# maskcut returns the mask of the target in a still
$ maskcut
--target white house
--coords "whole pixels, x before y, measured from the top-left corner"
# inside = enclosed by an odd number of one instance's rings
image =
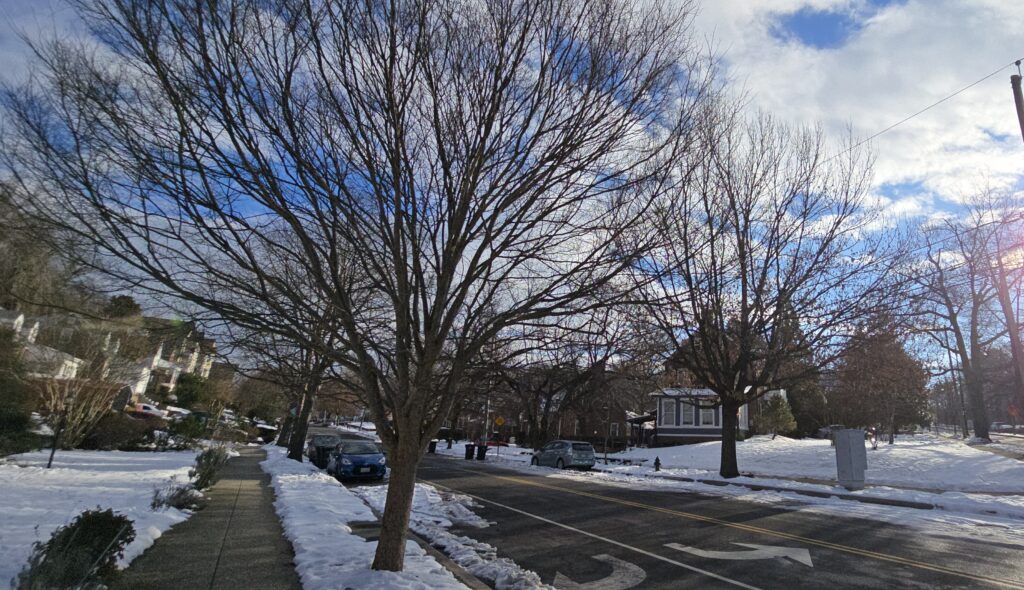
[[[716,405],[719,397],[712,390],[700,388],[663,388],[649,394],[657,401],[656,412],[657,418],[655,423],[657,444],[666,444],[694,442],[702,442],[721,439],[722,433],[722,406]],[[749,431],[749,408],[745,404],[739,410],[739,429],[744,432]]]

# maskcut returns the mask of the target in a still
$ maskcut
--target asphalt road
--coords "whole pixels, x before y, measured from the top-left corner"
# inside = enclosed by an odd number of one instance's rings
[[[500,555],[538,573],[543,581],[559,588],[597,590],[715,588],[871,588],[1007,588],[1024,590],[1024,551],[1018,546],[933,535],[875,521],[810,514],[730,499],[679,492],[643,491],[593,482],[546,477],[547,469],[534,474],[507,470],[486,464],[427,455],[420,467],[420,480],[473,496],[480,503],[479,515],[495,524],[485,529],[455,530],[496,547]]]

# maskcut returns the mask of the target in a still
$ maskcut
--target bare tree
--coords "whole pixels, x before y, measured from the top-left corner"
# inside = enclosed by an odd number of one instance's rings
[[[692,124],[707,81],[689,41],[693,4],[636,3],[623,0],[526,2],[312,0],[276,3],[245,0],[200,4],[181,1],[82,0],[76,3],[94,31],[98,49],[58,44],[36,46],[40,66],[33,83],[5,92],[11,131],[1,156],[23,207],[100,251],[99,266],[110,276],[192,304],[238,326],[274,334],[325,353],[351,376],[367,403],[394,468],[373,568],[401,570],[416,468],[423,450],[452,408],[463,375],[483,344],[510,326],[576,310],[578,300],[616,278],[642,254],[642,248],[623,250],[618,237],[645,217],[665,180],[666,163],[690,148],[680,137]],[[340,326],[333,348],[311,340],[303,323],[325,304],[336,312]],[[304,276],[299,290],[269,260]]]
[[[941,350],[950,352],[958,360],[975,436],[982,439],[989,439],[989,418],[985,402],[984,379],[981,363],[986,349],[1007,334],[996,313],[997,293],[992,280],[989,251],[998,226],[986,220],[983,212],[975,208],[965,220],[947,219],[925,233],[924,260],[912,275],[917,287],[914,293],[915,309],[919,317],[919,328]]]
[[[887,270],[894,260],[869,233],[871,217],[863,208],[870,167],[863,154],[851,150],[830,159],[821,131],[788,128],[763,115],[748,122],[733,105],[719,107],[701,134],[702,148],[689,152],[694,157],[677,161],[677,186],[658,207],[650,230],[659,237],[652,254],[637,265],[638,280],[643,281],[646,307],[653,321],[674,345],[670,364],[686,370],[702,385],[714,391],[723,410],[721,476],[738,476],[735,445],[739,409],[770,390],[801,382],[839,353],[842,335],[852,332],[854,321],[870,313],[886,290]],[[814,354],[817,364],[799,362]]]

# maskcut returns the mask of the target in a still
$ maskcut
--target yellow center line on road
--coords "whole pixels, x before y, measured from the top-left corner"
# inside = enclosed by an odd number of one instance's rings
[[[799,535],[721,519],[683,511],[660,507],[640,502],[616,498],[595,493],[576,490],[517,477],[504,476],[457,467],[453,469],[477,475],[485,474],[503,481],[576,495],[688,519],[764,535],[796,541],[842,552],[958,577],[1016,590],[1024,590],[1024,582],[967,573],[952,568],[888,554],[806,537]]]

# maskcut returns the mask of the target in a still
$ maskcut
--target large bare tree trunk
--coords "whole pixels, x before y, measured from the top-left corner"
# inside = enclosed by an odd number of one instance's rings
[[[409,523],[409,517],[415,489],[416,472],[421,456],[420,450],[403,441],[393,452],[394,456],[392,462],[397,467],[392,471],[389,481],[385,508],[381,521],[381,532],[372,568],[378,570],[401,571],[403,567],[407,532]]]
[[[291,437],[292,428],[295,418],[292,412],[297,412],[298,408],[294,406],[290,406],[287,414],[282,423],[281,430],[277,439],[276,444],[277,446],[288,447]]]
[[[722,437],[720,467],[720,476],[727,478],[739,477],[738,464],[736,450],[739,406],[734,403],[723,403],[722,414]]]
[[[981,439],[989,439],[989,420],[984,398],[984,388],[977,370],[972,365],[968,370],[965,366],[965,379],[968,398],[968,403],[973,424],[974,437]],[[975,359],[980,358],[977,355]]]
[[[319,387],[319,379],[312,380],[305,386],[300,406],[293,422],[288,445],[288,458],[301,462],[305,446],[305,441],[308,428],[308,423],[314,404],[316,393]]]

